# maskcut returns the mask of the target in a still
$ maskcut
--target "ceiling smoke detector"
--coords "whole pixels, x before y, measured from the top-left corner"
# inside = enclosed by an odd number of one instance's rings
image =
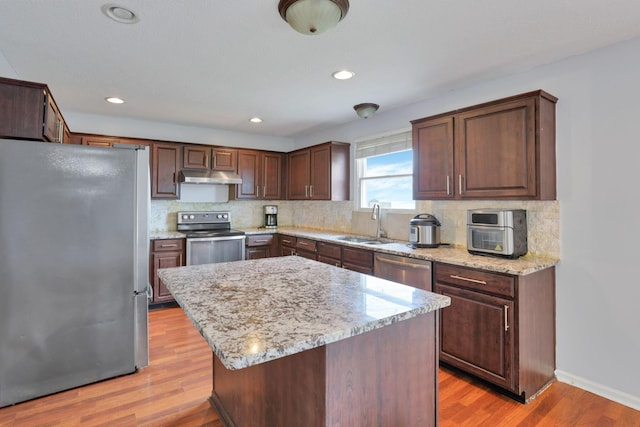
[[[347,14],[349,7],[349,0],[280,0],[278,6],[278,10],[282,18],[295,30],[300,33],[307,35],[314,35],[322,33],[336,26]]]

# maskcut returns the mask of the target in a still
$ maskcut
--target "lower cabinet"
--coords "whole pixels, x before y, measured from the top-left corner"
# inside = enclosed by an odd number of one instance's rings
[[[297,237],[296,242],[296,255],[313,260],[317,260],[316,245],[316,241],[309,239]]]
[[[342,246],[340,245],[323,242],[317,242],[316,248],[317,250],[317,260],[321,262],[339,267],[342,267]]]
[[[185,249],[186,239],[160,239],[151,241],[150,267],[151,269],[150,276],[153,288],[153,297],[151,304],[170,302],[174,301],[173,296],[159,279],[156,271],[161,268],[168,268],[184,266],[186,259]]]
[[[360,249],[347,246],[344,246],[342,253],[342,266],[347,269],[366,274],[373,274],[373,251],[364,249]]]
[[[246,257],[245,255],[246,260],[265,258],[276,256],[277,252],[275,248],[275,242],[277,242],[273,234],[260,234],[258,235],[248,235],[246,239]]]
[[[297,239],[294,237],[283,235],[279,235],[279,256],[287,256],[296,255],[296,245]]]
[[[526,402],[535,396],[554,380],[555,362],[555,267],[550,268],[524,276],[513,276],[440,263],[436,263],[434,270],[434,292],[451,297],[451,306],[440,311],[440,361],[490,382],[518,396],[519,400]]]

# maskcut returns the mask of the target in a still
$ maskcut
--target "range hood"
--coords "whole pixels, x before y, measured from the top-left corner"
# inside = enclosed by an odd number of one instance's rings
[[[205,184],[241,184],[242,180],[241,176],[234,172],[226,171],[196,170],[191,170],[185,169],[180,171],[179,176],[179,182],[182,183]]]

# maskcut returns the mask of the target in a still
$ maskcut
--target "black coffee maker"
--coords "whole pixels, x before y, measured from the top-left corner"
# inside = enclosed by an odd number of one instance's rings
[[[265,205],[264,207],[265,221],[265,228],[277,228],[277,206],[275,205]]]

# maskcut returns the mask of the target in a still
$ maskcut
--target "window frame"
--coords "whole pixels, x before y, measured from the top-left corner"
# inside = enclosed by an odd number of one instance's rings
[[[413,149],[411,139],[411,130],[404,129],[384,135],[376,136],[360,140],[355,143],[354,168],[354,179],[355,183],[354,194],[354,210],[361,212],[368,211],[371,207],[362,207],[363,191],[363,183],[370,180],[389,178],[404,178],[409,177],[413,180],[414,173],[407,173],[390,175],[364,176],[364,159],[370,158],[380,155],[390,154],[403,151],[411,151],[413,156]],[[416,201],[411,193],[414,206],[411,208],[396,208],[386,207],[385,209],[394,213],[413,213],[416,208]],[[373,146],[382,147],[383,153],[368,155],[359,155],[359,149],[364,151],[368,146]],[[390,146],[397,146],[398,149],[385,150]],[[364,145],[365,149],[361,149]]]

